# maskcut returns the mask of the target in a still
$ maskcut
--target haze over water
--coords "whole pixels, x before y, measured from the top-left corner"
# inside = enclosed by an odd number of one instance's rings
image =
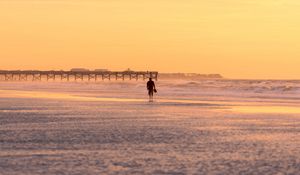
[[[300,51],[299,36],[300,24],[300,4],[298,0],[191,0],[187,1],[177,0],[109,0],[0,0],[0,7],[0,49],[1,69],[44,70],[61,69],[68,70],[75,67],[86,67],[92,69],[108,68],[114,70],[124,70],[128,68],[135,70],[153,70],[161,72],[172,72],[219,73],[228,78],[275,79],[298,79],[300,75]]]
[[[154,103],[148,103],[144,81],[86,83],[88,82],[53,82],[49,83],[13,82],[1,82],[0,89],[0,174],[142,174],[296,174],[300,171],[300,136],[300,130],[299,81],[231,80],[197,80],[193,81],[181,80],[161,80],[157,82],[158,93]]]

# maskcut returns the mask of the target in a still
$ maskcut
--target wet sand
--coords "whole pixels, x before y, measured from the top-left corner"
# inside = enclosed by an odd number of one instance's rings
[[[259,103],[255,102],[247,103],[197,100],[192,103],[193,99],[186,99],[159,98],[152,104],[141,98],[116,97],[84,95],[49,90],[24,92],[17,89],[10,94],[5,90],[0,91],[0,174],[6,175],[15,174],[118,174],[276,174],[298,174],[300,170],[300,114],[297,105]]]

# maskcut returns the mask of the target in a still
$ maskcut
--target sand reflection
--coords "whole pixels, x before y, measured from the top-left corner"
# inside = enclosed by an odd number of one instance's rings
[[[84,94],[78,94],[56,93],[51,92],[31,91],[26,91],[6,90],[0,90],[0,97],[5,98],[30,98],[51,99],[69,100],[76,101],[97,101],[118,102],[144,102],[148,101],[146,97],[146,99],[132,98],[126,98],[104,97],[98,97],[84,96]],[[213,101],[206,101],[192,100],[170,99],[158,99],[154,101],[156,101],[160,103],[183,104],[188,104],[209,105],[222,105],[227,104],[229,103],[221,102],[216,103]]]
[[[159,99],[156,101],[160,104],[163,103],[176,105],[179,104],[193,104],[201,106],[214,106],[225,107],[231,111],[241,113],[266,113],[287,114],[300,114],[300,106],[286,106],[282,105],[282,106],[263,103],[238,102],[220,101],[213,101],[195,100],[173,99]],[[63,100],[80,101],[95,101],[118,102],[146,102],[148,99],[131,98],[99,97],[84,96],[84,94],[79,94],[57,93],[52,92],[30,91],[4,90],[0,90],[0,97],[5,98],[28,98],[51,99]],[[225,108],[219,108],[222,110]]]
[[[298,106],[233,106],[231,109],[231,111],[243,113],[268,113],[285,114],[300,114],[300,107]]]

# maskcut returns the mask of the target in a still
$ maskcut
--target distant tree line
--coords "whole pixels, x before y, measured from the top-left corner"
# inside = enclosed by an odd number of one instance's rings
[[[161,78],[172,79],[219,79],[223,78],[222,75],[218,74],[205,74],[189,73],[159,73],[159,77]]]

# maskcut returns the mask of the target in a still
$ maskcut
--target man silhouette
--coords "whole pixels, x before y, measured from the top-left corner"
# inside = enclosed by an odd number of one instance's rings
[[[152,78],[149,78],[149,81],[147,83],[147,88],[149,97],[149,101],[152,102],[153,102],[153,93],[156,92],[155,84],[153,80],[152,82]]]

